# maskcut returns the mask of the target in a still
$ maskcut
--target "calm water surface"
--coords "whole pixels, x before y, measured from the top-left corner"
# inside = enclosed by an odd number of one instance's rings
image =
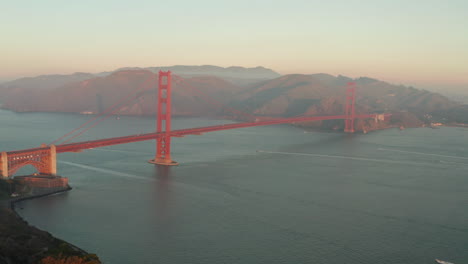
[[[459,128],[388,130],[362,135],[347,135],[339,133],[306,133],[301,129],[285,125],[250,128],[210,133],[173,139],[173,157],[182,165],[168,169],[146,163],[154,154],[154,142],[150,141],[109,147],[59,155],[58,171],[61,175],[68,177],[74,189],[67,193],[24,202],[17,206],[18,212],[32,224],[100,256],[104,263],[120,264],[129,263],[332,263],[340,264],[433,263],[436,257],[456,263],[468,263],[468,130]],[[24,115],[0,110],[0,151],[34,147],[42,143],[49,143],[87,120],[90,116],[36,113]],[[82,136],[83,140],[154,131],[154,120],[150,118],[123,117],[118,120],[112,119]],[[175,119],[174,128],[203,126],[228,122],[223,120]],[[29,173],[31,168],[24,168],[18,174]]]

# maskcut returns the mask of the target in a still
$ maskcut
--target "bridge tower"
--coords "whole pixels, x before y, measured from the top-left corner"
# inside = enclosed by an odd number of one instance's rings
[[[355,132],[354,128],[355,112],[355,101],[356,83],[354,82],[348,82],[346,92],[345,114],[347,118],[345,120],[345,127],[344,132],[347,133],[353,133]]]
[[[164,133],[165,135],[156,139],[156,157],[148,162],[155,164],[171,166],[178,165],[178,163],[172,160],[170,152],[171,146],[171,135],[170,137],[171,128],[171,71],[164,72],[159,70],[158,93],[158,100],[156,117],[156,133]]]
[[[7,178],[9,177],[8,162],[8,157],[7,152],[1,152],[0,163],[0,179],[3,178]]]

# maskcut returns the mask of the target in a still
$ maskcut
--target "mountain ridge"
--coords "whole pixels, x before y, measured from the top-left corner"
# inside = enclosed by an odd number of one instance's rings
[[[342,75],[335,76],[327,74],[292,74],[259,83],[246,89],[237,95],[231,102],[232,108],[243,109],[258,116],[281,117],[289,117],[295,115],[332,115],[344,113],[346,83],[351,81],[357,84],[356,113],[396,113],[391,123],[381,125],[386,126],[420,126],[434,122],[455,122],[449,114],[451,109],[462,109],[459,104],[439,94],[400,85],[399,86],[368,77],[361,77],[354,79]],[[309,123],[308,126],[342,129],[343,122],[329,121]],[[357,125],[359,130],[367,131],[380,128],[369,122],[359,121]]]
[[[42,75],[31,77],[24,77],[9,81],[0,83],[0,90],[19,88],[34,88],[44,90],[51,90],[69,83],[77,82],[98,77],[104,77],[116,72],[128,70],[147,70],[156,73],[160,70],[166,71],[170,70],[175,74],[185,77],[198,76],[202,75],[222,77],[228,79],[232,82],[237,83],[249,84],[261,80],[274,78],[280,76],[280,74],[270,69],[260,66],[250,68],[238,66],[223,67],[210,65],[176,65],[172,66],[138,67],[123,67],[109,72],[91,73],[76,72],[71,74],[54,74]]]
[[[324,73],[315,74],[290,74],[245,85],[237,84],[221,77],[204,75],[184,76],[173,74],[174,108],[172,113],[176,116],[205,116],[226,118],[229,114],[223,105],[259,116],[274,117],[290,117],[300,115],[334,115],[344,113],[346,83],[354,81],[359,86],[356,101],[356,113],[395,113],[392,122],[376,126],[371,122],[357,122],[358,130],[367,131],[392,126],[421,126],[425,123],[438,122],[467,122],[463,117],[468,108],[439,94],[400,85],[396,85],[368,77],[352,78],[340,75],[336,76]],[[157,75],[151,71],[142,69],[121,69],[107,75],[66,84],[54,89],[40,90],[33,87],[8,89],[1,92],[3,99],[3,108],[21,112],[33,112],[37,111],[48,112],[97,113],[102,111],[136,88],[150,84],[153,90],[147,90],[135,101],[119,110],[116,114],[127,115],[155,115]],[[341,129],[343,122],[312,122],[305,125],[313,127],[322,127],[328,129]],[[241,116],[230,117],[232,119],[243,120]],[[450,116],[457,116],[456,120]]]

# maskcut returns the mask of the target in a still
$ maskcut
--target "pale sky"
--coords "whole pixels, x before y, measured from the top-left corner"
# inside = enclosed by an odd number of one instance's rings
[[[0,18],[0,81],[44,74],[66,74],[76,72],[93,72],[110,71],[120,67],[135,66],[141,67],[178,65],[259,66],[271,68],[283,74],[294,73],[329,73],[335,75],[340,74],[352,77],[367,76],[396,83],[415,85],[443,85],[468,88],[468,0],[329,0],[325,1],[305,0],[242,0],[228,1],[216,0],[180,1],[110,0],[82,0],[78,1],[48,0],[33,1],[21,0],[11,1],[1,0]]]

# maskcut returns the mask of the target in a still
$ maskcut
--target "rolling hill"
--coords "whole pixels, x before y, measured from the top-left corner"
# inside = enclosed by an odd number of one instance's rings
[[[173,115],[178,116],[199,116],[231,118],[243,121],[241,116],[232,117],[221,105],[227,105],[232,108],[258,116],[273,117],[290,117],[304,115],[334,115],[344,113],[346,83],[352,81],[357,83],[356,113],[393,113],[391,122],[357,121],[356,129],[366,131],[394,126],[421,126],[432,122],[455,123],[467,123],[468,110],[467,106],[453,101],[439,94],[400,85],[396,85],[366,77],[355,79],[344,76],[334,76],[322,73],[309,75],[299,74],[286,75],[256,82],[247,86],[237,85],[223,78],[203,74],[173,75]],[[156,95],[157,75],[153,73],[162,68],[154,68],[150,71],[141,69],[123,69],[100,77],[78,74],[70,79],[60,77],[61,81],[56,81],[46,88],[47,81],[39,78],[37,87],[31,79],[16,81],[17,86],[1,90],[2,108],[20,112],[46,112],[99,113],[118,102],[125,96],[139,94],[138,98],[130,101],[115,113],[121,115],[154,115],[156,110]],[[303,126],[342,130],[343,121],[325,121],[299,124]],[[226,69],[212,66],[198,66],[198,73],[218,70],[225,73]],[[187,73],[196,70],[191,66],[174,66],[173,70]],[[228,71],[237,71],[245,73],[248,69],[232,68]],[[73,81],[64,84],[65,79]],[[21,82],[29,84],[20,86]],[[263,67],[259,72],[265,72]]]
[[[145,70],[123,70],[104,77],[98,77],[65,85],[51,90],[41,90],[30,88],[19,88],[6,91],[2,94],[5,99],[1,107],[19,112],[63,112],[78,113],[82,112],[97,113],[112,106],[128,95],[133,96],[139,93],[139,97],[128,102],[125,107],[121,108],[116,114],[127,115],[151,115],[156,113],[156,96],[157,75]],[[226,99],[241,88],[219,78],[206,76],[185,78],[175,75],[173,79],[173,99],[175,107],[173,114],[179,116],[214,116],[219,114],[220,110],[219,104],[213,103],[217,100],[227,104]],[[206,100],[205,94],[209,94],[216,100]]]
[[[374,79],[364,77],[356,79],[352,79],[344,76],[334,76],[326,74],[314,74],[310,75],[292,74],[259,83],[248,88],[236,95],[231,102],[231,106],[261,116],[288,117],[302,115],[332,115],[344,112],[345,94],[346,84],[352,81],[357,83],[356,113],[395,113],[390,123],[384,123],[377,125],[371,122],[358,122],[357,130],[370,130],[387,127],[392,125],[411,126],[420,126],[432,120],[426,120],[430,114],[439,119],[443,118],[447,121],[451,120],[449,116],[441,114],[452,109],[457,109],[461,105],[439,94],[404,86],[397,86]],[[342,129],[344,122],[334,121],[308,123],[307,126]]]

